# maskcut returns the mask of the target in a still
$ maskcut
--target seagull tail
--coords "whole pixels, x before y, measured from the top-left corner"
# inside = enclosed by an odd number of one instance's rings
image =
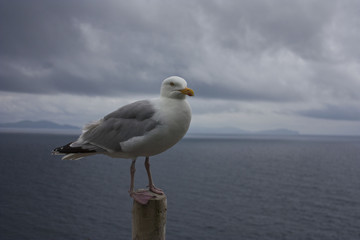
[[[61,159],[66,160],[77,160],[84,157],[96,154],[97,152],[96,150],[92,149],[88,149],[80,147],[75,147],[71,146],[72,144],[72,142],[69,143],[63,146],[55,148],[52,152],[53,155],[66,155]]]

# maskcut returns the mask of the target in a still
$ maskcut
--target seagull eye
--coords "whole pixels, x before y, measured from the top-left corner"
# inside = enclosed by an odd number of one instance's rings
[[[170,81],[170,86],[175,86],[175,83],[171,82]]]

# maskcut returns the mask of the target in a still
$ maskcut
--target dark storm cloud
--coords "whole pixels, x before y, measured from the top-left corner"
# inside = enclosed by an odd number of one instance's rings
[[[122,1],[63,1],[59,2],[45,1],[2,1],[1,12],[1,19],[2,53],[0,59],[0,65],[3,70],[0,74],[2,83],[1,90],[19,92],[33,92],[37,93],[62,92],[103,95],[129,91],[148,92],[158,92],[160,81],[171,75],[191,76],[186,73],[189,67],[196,59],[197,39],[201,38],[201,32],[197,30],[196,12],[186,12],[192,8],[191,4],[183,4],[182,8],[178,8],[170,3],[159,3],[145,7],[146,3]]]
[[[37,93],[58,92],[72,92],[101,95],[110,92],[115,88],[125,91],[136,89],[132,84],[137,78],[136,74],[131,75],[130,71],[142,72],[149,67],[147,62],[138,62],[132,56],[137,54],[132,54],[131,39],[127,39],[122,46],[117,40],[105,57],[101,52],[92,52],[87,43],[86,28],[88,23],[89,28],[104,27],[103,33],[114,31],[119,34],[119,38],[128,35],[125,25],[131,21],[131,31],[140,32],[145,28],[136,22],[136,15],[132,16],[125,7],[113,9],[110,1],[107,7],[93,1],[1,1],[0,12],[1,19],[0,24],[2,45],[1,50],[0,64],[2,69],[1,73],[1,90],[19,92],[33,92]],[[118,63],[116,71],[107,71],[106,67],[100,67],[104,59],[108,59],[114,64]],[[152,84],[137,84],[140,90],[153,89]],[[147,33],[143,32],[138,36],[143,42]],[[103,44],[110,44],[105,35]],[[142,49],[136,49],[140,54]]]
[[[158,93],[161,80],[170,75],[179,75],[188,80],[190,86],[199,89],[197,93],[206,98],[216,98],[270,101],[299,101],[306,98],[309,92],[307,85],[313,85],[313,76],[318,74],[317,68],[312,67],[312,62],[334,60],[325,42],[333,36],[329,32],[337,19],[343,21],[342,15],[335,12],[344,8],[351,9],[351,5],[341,4],[337,1],[240,1],[147,1],[52,1],[36,0],[28,1],[0,0],[0,69],[1,91],[39,93],[69,93],[91,95],[116,95],[123,92]],[[323,72],[332,65],[324,65]],[[300,80],[306,84],[293,84]],[[290,57],[281,53],[286,51]]]

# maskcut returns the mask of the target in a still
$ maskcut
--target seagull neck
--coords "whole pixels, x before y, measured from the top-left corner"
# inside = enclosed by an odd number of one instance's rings
[[[160,96],[163,98],[170,99],[178,100],[182,100],[186,98],[186,95],[183,94],[177,91],[173,91],[168,93],[165,92],[161,92]]]
[[[182,95],[174,95],[176,96],[172,95],[174,96],[162,96],[160,97],[164,99],[179,100],[184,100],[185,99],[185,95],[181,96]]]

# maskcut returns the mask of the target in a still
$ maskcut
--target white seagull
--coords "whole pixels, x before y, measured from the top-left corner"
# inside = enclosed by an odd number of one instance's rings
[[[191,119],[191,109],[186,99],[186,95],[190,96],[194,96],[194,91],[187,87],[187,82],[182,78],[176,76],[172,76],[163,81],[161,87],[160,97],[155,99],[138,101],[124,106],[95,122],[89,124],[84,127],[82,133],[77,140],[66,145],[54,149],[53,154],[66,155],[61,159],[70,160],[76,160],[86,156],[97,154],[104,154],[111,157],[132,159],[131,169],[130,167],[131,180],[129,194],[138,202],[145,205],[153,196],[146,191],[142,192],[134,192],[134,186],[135,164],[137,157],[145,156],[145,166],[148,176],[149,186],[149,190],[157,194],[164,194],[162,190],[155,187],[152,178],[150,170],[149,157],[162,153],[177,143],[186,133],[189,127]]]

